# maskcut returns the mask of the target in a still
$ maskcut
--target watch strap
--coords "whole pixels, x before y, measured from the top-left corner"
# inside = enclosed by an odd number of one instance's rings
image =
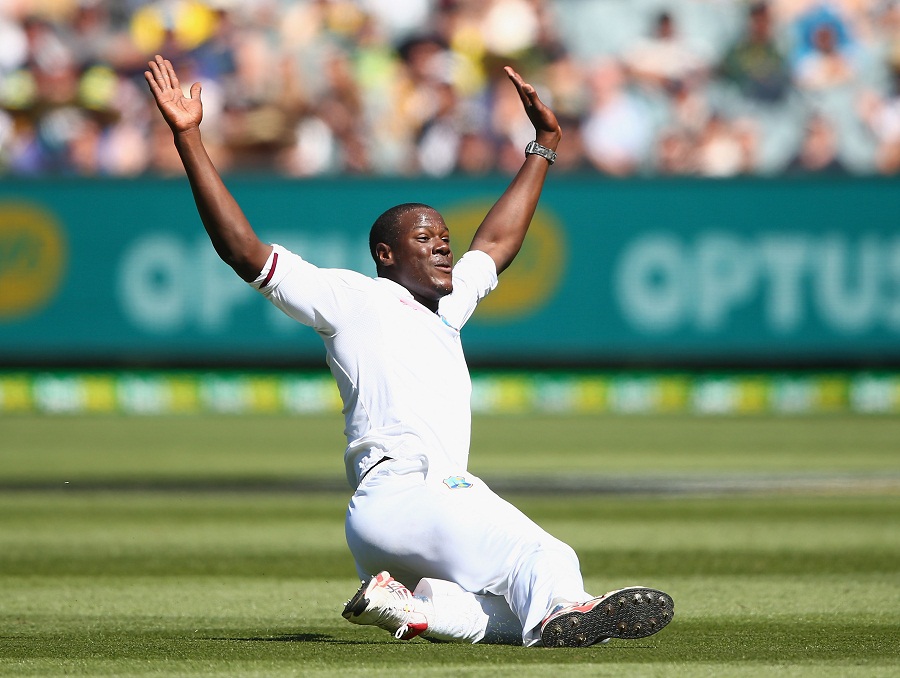
[[[557,160],[557,153],[533,140],[526,145],[525,152],[526,156],[533,154],[543,157],[552,165]]]

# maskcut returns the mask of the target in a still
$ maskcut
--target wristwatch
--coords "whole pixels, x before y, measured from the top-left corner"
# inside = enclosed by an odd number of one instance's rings
[[[525,155],[535,154],[545,158],[551,166],[554,163],[557,157],[557,153],[550,149],[537,143],[537,141],[530,141],[525,148]]]

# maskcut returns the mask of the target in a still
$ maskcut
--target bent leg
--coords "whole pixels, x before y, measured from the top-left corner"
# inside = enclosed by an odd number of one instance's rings
[[[403,460],[400,464],[387,464],[364,480],[351,501],[346,522],[347,539],[361,575],[387,569],[399,580],[411,587],[424,578],[453,582],[469,593],[502,596],[521,626],[521,641],[529,645],[538,641],[536,628],[550,609],[559,601],[580,601],[590,597],[584,590],[577,557],[570,547],[547,533],[513,506],[496,495],[477,477],[466,475],[466,486],[444,484],[440,479],[428,478],[422,468]]]
[[[474,594],[465,590],[456,583],[437,579],[423,578],[417,586],[413,594],[431,604],[431,614],[429,628],[424,637],[434,640],[490,644],[520,645],[522,641],[522,626],[503,597],[490,594]]]

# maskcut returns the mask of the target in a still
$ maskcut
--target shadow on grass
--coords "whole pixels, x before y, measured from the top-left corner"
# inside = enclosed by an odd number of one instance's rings
[[[0,641],[0,675],[25,675],[21,672],[4,672],[4,660],[83,661],[88,670],[102,666],[96,662],[141,662],[141,676],[149,665],[170,676],[171,661],[208,662],[219,675],[234,675],[235,662],[287,662],[309,668],[359,671],[360,650],[365,649],[367,666],[405,671],[413,660],[427,667],[450,665],[488,671],[495,667],[521,666],[528,676],[540,665],[556,676],[560,665],[594,663],[629,665],[673,664],[685,667],[698,663],[811,665],[815,663],[850,665],[895,666],[899,656],[896,616],[879,623],[868,618],[848,617],[841,619],[814,617],[802,619],[740,619],[676,620],[663,633],[640,641],[614,641],[604,647],[543,649],[490,645],[434,644],[423,641],[397,642],[385,632],[344,636],[341,632],[292,631],[262,635],[258,629],[217,629],[208,637],[185,636],[182,632],[147,631],[87,632],[79,626],[66,633],[33,631],[25,635],[7,634]]]
[[[213,641],[256,642],[304,643],[323,643],[343,645],[371,645],[380,643],[370,640],[351,640],[343,638],[339,638],[325,634],[313,633],[297,633],[295,634],[285,634],[273,636],[245,637],[215,637],[206,639]]]
[[[267,636],[219,637],[206,639],[218,641],[298,644],[295,649],[286,651],[315,652],[315,646],[332,648],[330,652],[341,653],[340,647],[376,646],[383,657],[413,653],[445,658],[452,654],[454,661],[477,662],[489,657],[511,661],[566,663],[584,661],[590,658],[626,663],[655,661],[698,662],[770,661],[775,660],[786,662],[839,661],[874,662],[896,660],[900,655],[900,647],[896,642],[896,624],[856,619],[840,621],[819,618],[790,621],[775,618],[766,620],[754,619],[702,621],[694,620],[677,620],[662,634],[638,641],[614,641],[608,645],[589,648],[523,648],[519,646],[496,646],[428,643],[417,640],[402,644],[389,637],[351,638],[319,633],[291,633]]]

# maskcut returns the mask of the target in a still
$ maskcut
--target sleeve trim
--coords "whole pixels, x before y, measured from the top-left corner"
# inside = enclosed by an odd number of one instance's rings
[[[278,253],[273,250],[273,255],[272,262],[271,266],[265,278],[259,286],[259,290],[265,288],[270,282],[274,274],[277,265],[278,257]]]

